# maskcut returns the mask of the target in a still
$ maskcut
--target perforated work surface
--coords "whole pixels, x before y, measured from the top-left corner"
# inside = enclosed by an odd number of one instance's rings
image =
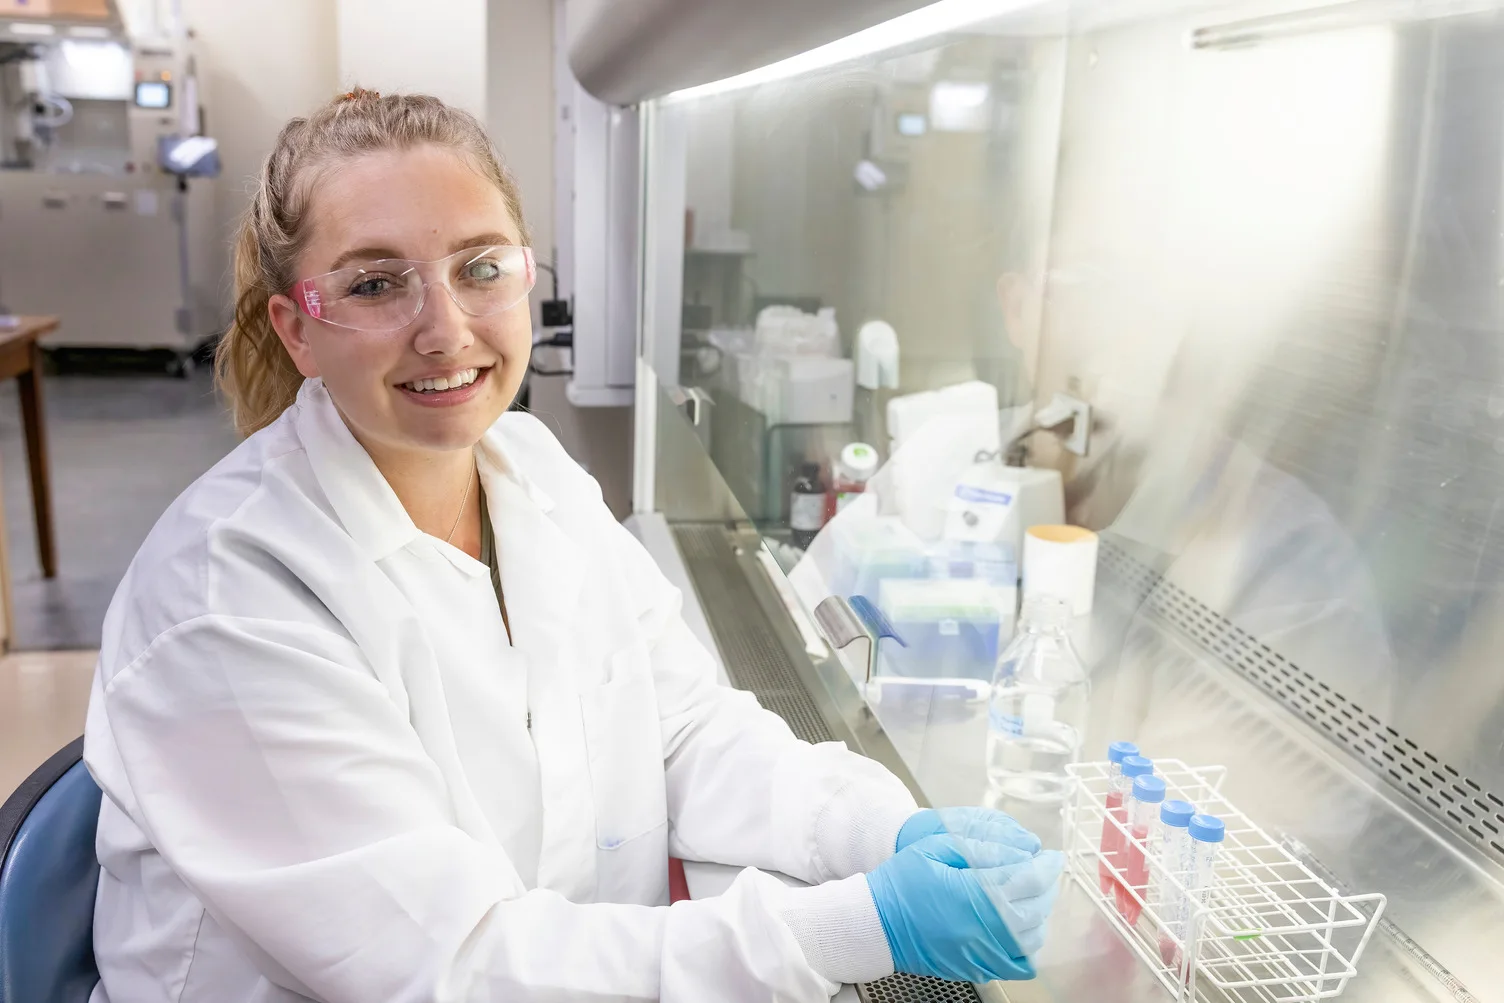
[[[804,687],[786,650],[780,643],[737,559],[725,530],[715,526],[679,526],[673,530],[687,570],[690,575],[733,686],[754,693],[762,705],[782,717],[798,737],[810,742],[831,741],[834,737]]]
[[[1491,857],[1504,863],[1504,799],[1483,787],[1304,670],[1104,539],[1101,548],[1099,573],[1137,601],[1140,606],[1173,627],[1336,742],[1370,764],[1431,815],[1477,845]]]
[[[959,1001],[980,1001],[974,987],[967,983],[948,982],[936,979],[903,974],[899,974],[879,981],[857,986],[858,995],[864,1003],[955,1003]]]
[[[734,553],[727,533],[720,526],[674,526],[675,538],[733,686],[752,692],[763,706],[783,717],[797,737],[812,742],[830,741],[834,737],[800,679],[796,667],[785,650]],[[904,975],[898,975],[856,987],[864,1003],[978,1003],[979,999],[972,985]]]

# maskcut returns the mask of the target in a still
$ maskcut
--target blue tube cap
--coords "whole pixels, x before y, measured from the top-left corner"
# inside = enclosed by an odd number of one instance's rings
[[[1151,774],[1136,776],[1133,782],[1132,795],[1135,800],[1143,802],[1155,803],[1164,801],[1166,790],[1166,785],[1164,780]]]
[[[1160,811],[1161,821],[1166,825],[1179,828],[1186,828],[1195,812],[1195,805],[1183,800],[1165,800],[1162,805]]]
[[[1110,762],[1121,763],[1127,756],[1138,756],[1140,752],[1139,748],[1135,743],[1128,741],[1117,741],[1110,744],[1108,748],[1108,758]]]
[[[1223,821],[1214,816],[1205,814],[1196,814],[1190,819],[1188,827],[1191,838],[1200,842],[1215,843],[1222,842],[1225,838],[1225,827]]]
[[[1153,774],[1153,762],[1145,757],[1135,755],[1124,756],[1121,762],[1123,776],[1134,777]]]

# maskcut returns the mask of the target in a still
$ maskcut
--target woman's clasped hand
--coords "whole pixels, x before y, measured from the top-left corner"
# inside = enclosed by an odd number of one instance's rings
[[[1038,838],[1007,815],[979,807],[918,811],[899,832],[896,854],[867,877],[897,972],[972,982],[1031,979],[1036,974],[1030,958],[1043,946],[1046,923],[1056,898],[1064,857],[1057,851],[1042,851]]]

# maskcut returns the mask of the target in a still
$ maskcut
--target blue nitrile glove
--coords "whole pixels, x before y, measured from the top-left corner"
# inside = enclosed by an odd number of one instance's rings
[[[954,807],[941,809],[923,809],[910,816],[903,824],[897,836],[895,853],[927,836],[947,834],[964,838],[1006,845],[1034,854],[1042,848],[1038,837],[1007,814],[983,807]]]
[[[1036,974],[1028,957],[1043,945],[1044,925],[1053,906],[1064,861],[1058,852],[1031,853],[1011,846],[943,835],[922,838],[884,863],[866,877],[897,971],[957,981],[1027,980]]]

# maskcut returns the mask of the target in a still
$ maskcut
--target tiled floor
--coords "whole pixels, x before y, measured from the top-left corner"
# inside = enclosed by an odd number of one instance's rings
[[[97,652],[89,651],[19,653],[0,657],[0,802],[34,769],[65,744],[82,734],[91,680]]]

